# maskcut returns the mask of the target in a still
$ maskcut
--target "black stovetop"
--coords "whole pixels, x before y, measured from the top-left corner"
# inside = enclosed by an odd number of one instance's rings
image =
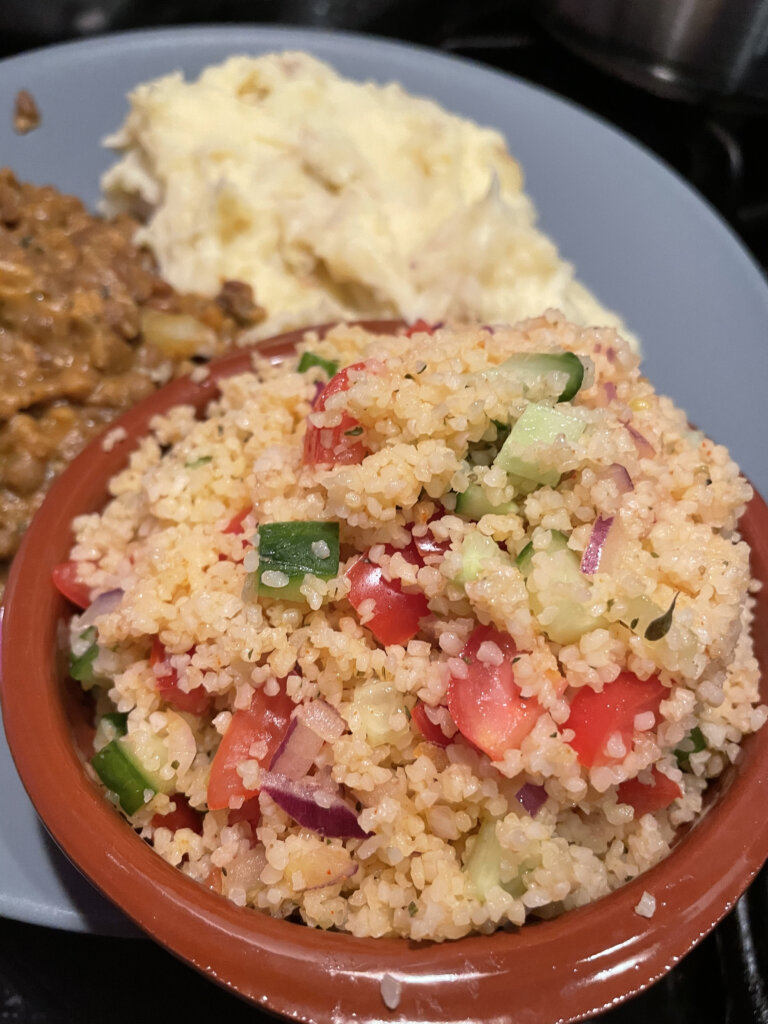
[[[548,35],[533,15],[533,0],[447,0],[427,6],[426,0],[144,0],[48,0],[49,18],[30,19],[19,13],[28,0],[0,0],[0,56],[82,34],[85,27],[104,31],[193,22],[277,22],[350,29],[412,41],[484,62],[563,95],[621,128],[675,168],[721,212],[763,268],[768,268],[768,158],[765,144],[768,110],[712,100],[689,105],[655,96],[597,71]],[[267,1021],[268,1017],[214,986],[150,941],[75,934],[0,919],[0,1024],[135,1024],[137,1013],[150,1024],[178,1015],[188,1024],[226,1019],[227,1023]],[[768,1024],[768,867],[721,925],[654,987],[599,1018],[605,1024]]]

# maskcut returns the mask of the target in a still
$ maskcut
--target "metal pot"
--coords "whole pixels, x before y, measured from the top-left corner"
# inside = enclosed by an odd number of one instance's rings
[[[698,99],[708,96],[729,96],[768,100],[768,0],[540,0],[540,8],[549,26],[564,43],[603,68],[659,94],[675,98]]]

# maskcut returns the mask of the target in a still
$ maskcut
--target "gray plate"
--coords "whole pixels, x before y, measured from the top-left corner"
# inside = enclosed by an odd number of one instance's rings
[[[576,266],[579,277],[609,306],[619,311],[644,344],[646,373],[658,389],[687,409],[690,419],[731,449],[733,456],[764,494],[768,494],[768,457],[764,438],[764,398],[768,383],[768,285],[730,228],[680,178],[631,140],[573,105],[502,73],[416,47],[348,34],[249,26],[223,26],[130,33],[50,48],[0,62],[0,164],[9,165],[20,178],[70,191],[96,206],[99,176],[111,159],[100,147],[100,138],[120,124],[127,110],[125,92],[141,81],[179,68],[189,75],[234,53],[290,49],[308,50],[353,78],[400,82],[411,92],[430,96],[451,110],[502,130],[525,171],[528,191],[540,211],[542,227]],[[79,877],[48,840],[17,779],[4,741],[0,743],[0,915],[80,931],[127,933],[131,927]],[[42,128],[22,138],[12,132],[9,107],[19,87],[32,91],[42,112]]]

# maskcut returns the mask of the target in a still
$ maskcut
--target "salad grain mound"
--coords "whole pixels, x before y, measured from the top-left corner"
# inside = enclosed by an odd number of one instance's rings
[[[305,337],[296,359],[275,367],[255,357],[254,372],[229,378],[202,422],[185,406],[160,417],[111,486],[112,500],[102,513],[78,518],[71,560],[56,571],[59,586],[85,609],[71,621],[71,674],[94,695],[97,725],[91,768],[131,823],[164,859],[241,906],[359,935],[444,940],[552,915],[596,900],[667,856],[678,828],[698,816],[707,784],[739,756],[739,741],[766,721],[751,644],[749,550],[735,531],[751,490],[724,449],[688,427],[685,415],[641,377],[637,358],[613,329],[580,329],[553,312],[511,328],[414,328],[390,337],[347,326]]]

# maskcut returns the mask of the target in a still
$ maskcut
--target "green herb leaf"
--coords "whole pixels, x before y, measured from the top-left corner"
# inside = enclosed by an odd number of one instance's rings
[[[657,618],[651,621],[646,628],[644,635],[645,639],[653,642],[662,639],[669,631],[671,627],[673,614],[679,592],[675,595],[667,611]]]
[[[416,903],[412,901],[409,903],[408,910],[409,916],[414,917],[416,914],[418,909]]]
[[[706,749],[706,740],[700,728],[697,726],[692,729],[679,748],[675,749],[674,754],[677,760],[679,767],[684,770],[690,770],[690,755]]]
[[[338,361],[329,360],[310,352],[304,352],[301,357],[298,364],[298,372],[303,373],[315,366],[322,368],[331,379],[337,372],[339,367]]]
[[[358,425],[358,426],[352,428],[344,432],[345,436],[360,436],[363,432],[363,427]]]
[[[184,464],[185,468],[195,469],[211,462],[214,457],[209,455],[207,456],[202,456],[194,460],[189,461]]]

